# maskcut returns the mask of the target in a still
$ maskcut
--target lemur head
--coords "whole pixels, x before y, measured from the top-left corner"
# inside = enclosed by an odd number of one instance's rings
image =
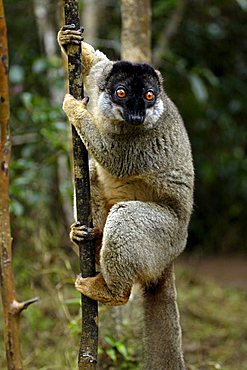
[[[163,102],[161,96],[161,82],[157,73],[150,65],[143,63],[133,63],[124,61],[120,61],[114,63],[106,79],[100,98],[100,108],[103,114],[115,122],[125,122],[130,125],[137,126],[149,125],[156,122],[164,110]]]

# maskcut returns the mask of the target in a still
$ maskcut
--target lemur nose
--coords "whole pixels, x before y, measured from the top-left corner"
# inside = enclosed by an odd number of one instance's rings
[[[128,116],[126,120],[127,122],[134,125],[138,125],[143,124],[145,119],[145,115],[137,114],[132,114],[128,115]]]

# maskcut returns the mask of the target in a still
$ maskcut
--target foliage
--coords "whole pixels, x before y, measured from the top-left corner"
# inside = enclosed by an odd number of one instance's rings
[[[208,1],[207,6],[202,2],[188,1],[182,21],[176,36],[164,52],[161,67],[164,71],[167,89],[177,104],[181,111],[191,138],[196,171],[195,208],[191,229],[189,244],[195,248],[205,248],[210,251],[245,251],[246,243],[246,236],[245,220],[247,216],[245,204],[247,199],[247,160],[245,155],[247,139],[247,133],[245,125],[245,119],[247,112],[247,98],[246,94],[247,74],[247,68],[245,55],[247,50],[245,25],[247,18],[246,8],[244,2],[228,1]],[[162,18],[158,12],[154,20],[155,27],[160,28]]]

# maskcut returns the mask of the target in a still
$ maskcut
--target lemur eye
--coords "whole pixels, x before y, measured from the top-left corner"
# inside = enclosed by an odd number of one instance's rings
[[[153,91],[152,90],[148,90],[145,94],[144,96],[146,100],[150,102],[154,100],[155,99],[155,95]]]
[[[128,95],[127,94],[124,88],[123,87],[119,87],[116,91],[116,94],[118,98],[124,98]]]

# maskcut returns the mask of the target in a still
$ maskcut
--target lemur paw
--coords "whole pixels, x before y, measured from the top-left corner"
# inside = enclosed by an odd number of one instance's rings
[[[95,228],[90,228],[85,225],[82,225],[78,222],[76,222],[71,225],[70,237],[71,241],[75,244],[85,241],[90,240],[99,239],[102,237],[102,233],[99,229]]]
[[[101,273],[100,273],[94,277],[82,278],[81,275],[78,275],[75,284],[75,288],[80,292],[90,298],[98,301],[104,304],[111,306],[116,306],[126,304],[128,301],[130,293],[130,290],[126,291],[126,293],[122,294],[113,294],[109,289]]]
[[[87,97],[86,95],[82,100],[78,100],[74,98],[71,94],[66,94],[64,98],[63,105],[63,109],[66,114],[69,118],[73,116],[78,109],[78,107],[80,112],[84,110],[86,110],[89,99],[88,95]]]
[[[71,95],[70,94],[66,94],[64,98],[63,105],[63,109],[66,114],[69,115],[71,109],[71,105],[72,106],[76,103],[76,99]]]
[[[77,30],[75,29],[75,25],[73,24],[69,25],[64,25],[61,29],[58,34],[58,38],[61,45],[66,49],[67,45],[70,44],[74,44],[78,45],[79,44],[83,41],[83,37],[82,34],[84,30],[83,27]]]

